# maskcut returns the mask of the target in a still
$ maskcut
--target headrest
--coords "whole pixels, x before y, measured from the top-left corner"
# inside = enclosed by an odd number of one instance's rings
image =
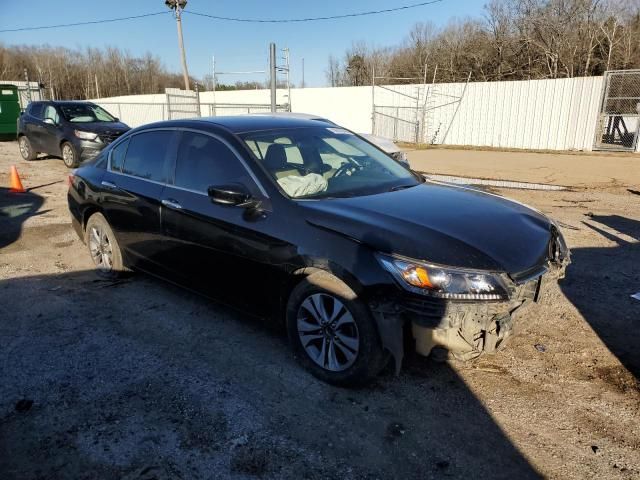
[[[274,143],[269,146],[266,153],[264,160],[264,166],[270,171],[274,171],[286,168],[287,161],[286,152],[284,146],[280,144]]]

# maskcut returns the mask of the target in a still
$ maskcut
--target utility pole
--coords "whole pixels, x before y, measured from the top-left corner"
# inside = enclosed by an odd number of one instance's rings
[[[177,27],[179,48],[180,50],[185,90],[189,90],[189,76],[187,66],[186,57],[183,40],[181,17],[182,12],[187,4],[187,0],[165,0],[165,5],[172,10],[174,10],[174,15],[176,19]]]
[[[285,63],[284,67],[279,67],[278,70],[286,75],[287,100],[287,108],[290,113],[291,111],[291,95],[290,72],[290,51],[288,47],[286,47],[281,50],[285,53],[283,59]]]
[[[302,77],[301,88],[305,88],[305,67],[304,56],[302,59]]]
[[[276,47],[275,43],[270,43],[270,79],[271,101],[271,111],[272,113],[276,112],[276,90],[277,86],[276,67]]]

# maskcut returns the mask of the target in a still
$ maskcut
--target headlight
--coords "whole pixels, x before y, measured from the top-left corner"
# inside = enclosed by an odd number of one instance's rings
[[[450,267],[428,264],[408,259],[402,259],[378,253],[376,257],[383,267],[392,274],[402,287],[409,291],[423,295],[427,295],[445,299],[468,300],[506,300],[509,296],[504,282],[499,274],[485,271],[475,271]]]
[[[92,132],[88,132],[79,130],[74,130],[75,135],[79,138],[81,139],[88,140],[94,140],[97,138],[97,134]]]

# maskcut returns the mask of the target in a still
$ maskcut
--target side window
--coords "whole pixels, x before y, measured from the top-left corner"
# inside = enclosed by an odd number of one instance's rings
[[[122,167],[129,142],[128,139],[117,145],[112,151],[111,154],[111,170],[113,171],[122,172]]]
[[[54,106],[48,105],[45,109],[43,117],[45,119],[51,119],[57,124],[59,124],[59,116]]]
[[[169,152],[173,136],[173,131],[152,131],[142,133],[132,136],[128,142],[129,143],[122,168],[123,173],[154,181],[162,182],[166,181],[165,169],[166,159]]]
[[[43,109],[43,104],[41,103],[31,103],[29,107],[29,114],[37,118],[44,118],[42,117]]]
[[[209,186],[237,182],[248,176],[247,171],[233,152],[221,142],[207,135],[190,132],[184,132],[179,147],[175,175],[175,186],[206,193]]]

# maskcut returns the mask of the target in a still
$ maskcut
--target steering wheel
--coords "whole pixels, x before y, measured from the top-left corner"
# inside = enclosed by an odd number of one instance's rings
[[[337,169],[332,178],[336,178],[342,176],[353,173],[359,169],[359,167],[353,164],[349,163],[344,163]]]

